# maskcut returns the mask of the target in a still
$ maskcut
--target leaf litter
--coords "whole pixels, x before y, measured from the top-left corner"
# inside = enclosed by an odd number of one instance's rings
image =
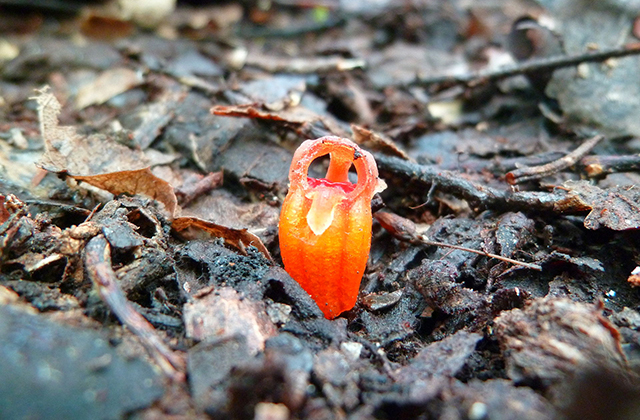
[[[44,332],[60,329],[78,343],[107,338],[109,351],[162,373],[162,384],[132,405],[84,398],[82,405],[116,417],[122,414],[146,417],[255,418],[266,414],[286,418],[580,418],[582,412],[638,413],[632,402],[637,394],[637,280],[638,252],[637,141],[624,135],[633,134],[633,100],[625,108],[607,106],[633,91],[619,89],[626,68],[634,62],[630,33],[597,45],[603,58],[595,64],[587,51],[595,38],[631,28],[629,11],[621,6],[599,14],[577,2],[518,2],[488,5],[455,1],[407,4],[354,2],[324,9],[302,7],[297,2],[273,2],[272,8],[230,5],[228,23],[182,6],[153,32],[138,32],[130,21],[119,41],[38,36],[49,27],[27,26],[34,37],[6,36],[17,47],[0,66],[0,142],[3,152],[0,191],[5,198],[0,213],[0,311],[26,308]],[[278,210],[284,193],[291,151],[303,140],[330,133],[353,137],[374,152],[389,188],[375,200],[375,208],[388,207],[375,221],[371,255],[356,308],[329,322],[306,293],[281,267],[276,235]],[[511,187],[505,179],[508,172],[548,166],[594,135],[606,136],[589,154]],[[6,401],[18,415],[28,415],[31,400],[45,401],[50,410],[67,410],[52,388],[32,389],[31,394]],[[102,356],[88,363],[98,369],[87,373],[77,364],[64,369],[77,378],[120,370],[119,356]],[[511,62],[516,70],[502,71],[498,64],[528,56],[510,51],[502,36],[526,35],[521,45],[536,62]],[[46,82],[68,106],[39,94],[42,144],[29,91]],[[0,330],[10,333],[1,350],[5,358],[24,337],[24,327],[3,317]],[[44,148],[40,166],[68,180],[45,177],[34,187],[32,161]],[[82,20],[82,32],[100,38],[100,19]],[[545,12],[565,16],[555,32],[545,31]],[[32,352],[34,358],[55,367],[65,356]],[[583,18],[602,21],[606,30],[596,35]],[[107,386],[116,396],[128,392],[124,382]],[[26,368],[18,372],[23,381],[36,376]],[[0,28],[16,28],[2,14]]]

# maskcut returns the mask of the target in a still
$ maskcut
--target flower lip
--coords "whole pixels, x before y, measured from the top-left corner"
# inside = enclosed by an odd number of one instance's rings
[[[302,143],[295,153],[293,159],[294,164],[290,170],[289,177],[290,181],[297,180],[305,191],[320,185],[332,186],[342,189],[348,197],[354,199],[369,190],[374,190],[378,181],[378,172],[373,156],[351,141],[334,136],[326,136],[316,140],[308,140]],[[331,155],[330,167],[325,178],[316,179],[307,177],[309,166],[317,158],[329,154]],[[358,176],[358,181],[355,185],[348,181],[348,170],[353,163]]]
[[[334,188],[338,188],[342,190],[345,194],[349,194],[355,189],[357,184],[355,184],[348,182],[337,182],[331,181],[325,178],[315,178],[307,177],[307,181],[310,187],[311,188],[315,188],[320,186],[324,186]]]

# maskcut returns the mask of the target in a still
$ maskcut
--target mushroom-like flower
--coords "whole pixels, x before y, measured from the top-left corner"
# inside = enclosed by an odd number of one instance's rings
[[[279,226],[280,249],[286,271],[310,294],[327,318],[332,319],[355,305],[370,249],[372,220],[371,209],[371,200],[378,187],[385,184],[378,177],[378,170],[373,156],[349,140],[332,136],[312,140],[306,140],[295,152],[289,174],[290,187],[282,207]],[[330,163],[325,179],[308,178],[308,169],[313,160],[330,153]],[[353,163],[358,176],[357,184],[349,183],[348,172]]]

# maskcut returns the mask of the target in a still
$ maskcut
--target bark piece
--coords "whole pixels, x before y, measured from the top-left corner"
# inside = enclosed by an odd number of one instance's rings
[[[184,310],[184,319],[187,336],[200,341],[205,340],[219,339],[236,335],[245,337],[249,354],[254,355],[263,350],[265,341],[276,334],[276,328],[267,315],[264,303],[246,299],[232,288],[224,287],[202,296],[197,296],[194,301],[185,305]]]
[[[247,347],[246,339],[238,334],[217,340],[199,343],[189,350],[188,367],[189,381],[195,403],[200,409],[209,411],[212,415],[227,404],[227,387],[230,373],[235,368],[249,362],[252,358]]]
[[[521,384],[539,384],[545,389],[566,381],[568,377],[581,370],[595,367],[600,364],[614,368],[624,368],[626,361],[621,349],[619,332],[601,313],[603,309],[595,305],[576,303],[567,299],[542,298],[535,300],[528,306],[523,309],[515,309],[504,313],[495,320],[495,334],[506,357],[508,377]]]
[[[558,417],[559,413],[549,402],[530,388],[514,386],[512,382],[502,379],[497,379],[485,381],[475,379],[467,383],[455,382],[445,395],[448,413],[456,411],[460,418],[503,420],[545,420]]]

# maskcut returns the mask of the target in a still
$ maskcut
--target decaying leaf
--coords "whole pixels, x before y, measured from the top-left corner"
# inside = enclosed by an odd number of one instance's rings
[[[177,208],[177,199],[172,186],[170,184],[154,175],[149,167],[143,169],[122,171],[90,176],[73,176],[75,180],[86,182],[94,186],[110,192],[115,195],[122,194],[139,194],[147,196],[160,202],[165,206],[165,210],[171,217],[174,216]]]
[[[101,74],[94,80],[82,86],[78,92],[76,99],[76,108],[81,109],[91,105],[104,103],[115,96],[141,84],[143,79],[140,73],[127,68],[115,68],[106,71]]]
[[[393,213],[380,211],[374,214],[374,218],[379,222],[381,226],[395,237],[401,240],[410,241],[419,241],[419,236],[416,225],[410,220]]]
[[[290,107],[277,111],[273,111],[263,104],[244,104],[240,105],[218,105],[211,108],[211,113],[215,115],[222,116],[241,117],[270,120],[297,125],[310,124],[322,124],[327,131],[340,136],[348,137],[348,135],[335,121],[330,118],[321,116],[306,108],[300,106]]]
[[[357,125],[353,124],[352,123],[351,128],[353,132],[353,139],[355,143],[369,149],[382,152],[390,155],[399,157],[408,160],[410,159],[406,152],[400,148],[390,139],[381,134]]]
[[[37,102],[41,133],[44,141],[45,153],[37,165],[51,172],[86,176],[125,170],[140,169],[148,166],[146,156],[140,151],[132,150],[127,147],[100,135],[83,136],[77,133],[75,127],[59,125],[58,118],[62,108],[60,103],[46,86],[35,98]]]
[[[184,305],[184,315],[185,329],[188,337],[201,341],[217,339],[227,339],[236,335],[244,336],[250,354],[254,355],[264,350],[265,340],[277,334],[277,330],[267,315],[265,302],[259,301],[252,301],[230,287],[221,287],[214,290],[204,291],[199,294],[190,302]]]
[[[136,110],[122,119],[123,126],[132,130],[131,135],[132,143],[139,146],[142,150],[147,150],[173,118],[177,107],[184,99],[184,92],[182,87],[164,79],[161,79],[160,85],[163,90],[159,95],[156,101],[139,106]]]
[[[606,366],[615,370],[623,368],[627,361],[620,345],[620,334],[613,324],[602,315],[602,307],[550,297],[537,299],[523,309],[515,309],[505,312],[495,320],[495,335],[506,356],[506,373],[512,379],[521,383],[535,381],[545,387],[557,385],[567,380],[571,374],[596,366]]]
[[[207,192],[222,185],[223,181],[223,171],[219,171],[217,172],[211,172],[205,176],[199,174],[195,174],[188,178],[178,187],[176,189],[175,194],[179,197],[181,205],[184,205],[190,202]]]
[[[129,36],[134,32],[135,27],[132,23],[100,12],[100,11],[88,9],[80,18],[80,29],[83,35],[89,38],[105,41],[110,41]]]
[[[190,216],[235,229],[247,229],[254,233],[267,245],[275,240],[279,218],[279,208],[269,205],[264,202],[244,202],[239,200],[228,191],[223,189],[217,189],[183,206],[182,216]]]
[[[269,252],[259,238],[245,229],[233,229],[197,218],[193,217],[177,217],[172,224],[172,230],[185,239],[196,239],[218,237],[223,239],[227,245],[231,246],[245,253],[247,246],[255,246],[270,262],[272,259]]]
[[[0,195],[0,224],[4,223],[9,217],[10,215],[8,211],[5,206],[5,201],[6,197],[4,195]]]
[[[77,180],[82,181],[115,194],[141,194],[157,200],[163,204],[169,217],[172,218],[177,208],[177,200],[171,185],[152,174],[148,165],[148,161],[143,152],[130,149],[99,135],[83,136],[77,133],[74,127],[58,125],[58,116],[61,110],[61,105],[52,93],[45,87],[36,98],[42,134],[45,146],[45,152],[38,165],[47,171],[66,174]]]
[[[640,189],[631,187],[617,187],[605,189],[592,185],[587,181],[568,181],[563,185],[569,192],[568,197],[555,204],[556,210],[564,212],[574,211],[590,211],[584,222],[584,226],[589,229],[597,229],[603,226],[615,230],[640,229]]]

